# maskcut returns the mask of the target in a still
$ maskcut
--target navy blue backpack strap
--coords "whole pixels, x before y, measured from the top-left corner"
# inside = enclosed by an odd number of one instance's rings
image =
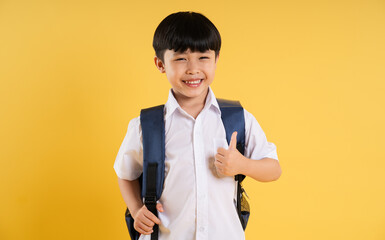
[[[165,136],[164,113],[164,105],[158,106],[142,110],[140,117],[142,131],[143,151],[143,165],[142,188],[142,197],[144,198],[144,202],[149,211],[151,211],[156,216],[158,216],[156,208],[156,203],[160,198],[162,193],[164,180],[165,168]],[[158,225],[155,225],[153,229],[154,231],[151,236],[152,240],[158,239]]]
[[[164,174],[165,166],[165,136],[164,113],[164,105],[154,107],[141,110],[140,118],[142,131],[143,151],[143,175],[142,198],[149,194],[154,195],[158,201],[162,193],[163,187]],[[156,185],[152,187],[152,184],[148,185],[147,184],[148,179],[152,179],[153,177],[156,181]],[[152,175],[155,173],[156,177]],[[150,170],[151,174],[147,171]],[[147,189],[148,186],[151,189]]]
[[[244,111],[239,101],[233,101],[221,99],[217,99],[221,112],[221,116],[226,132],[226,138],[229,145],[233,131],[237,131],[237,148],[239,152],[243,155],[244,154],[245,140],[245,126]]]
[[[164,116],[164,105],[154,107],[141,110],[140,119],[142,132],[143,150],[143,172],[139,179],[141,187],[141,195],[148,210],[152,212],[155,216],[159,216],[156,209],[157,200],[159,200],[162,194],[165,170],[165,139]],[[126,222],[130,236],[132,240],[138,240],[140,235],[134,228],[134,220],[128,209],[127,209],[125,214]],[[151,240],[158,240],[159,226],[155,225],[153,228],[153,232],[151,235]]]
[[[237,131],[237,150],[244,156],[245,142],[245,127],[244,110],[239,101],[233,101],[222,99],[217,99],[221,112],[221,116],[222,120],[226,133],[226,139],[229,145],[233,131]],[[244,191],[241,184],[245,177],[244,175],[239,174],[234,177],[238,184],[237,189],[237,209],[238,213],[243,229],[245,229],[247,224],[250,213],[249,206],[246,200],[243,196]]]

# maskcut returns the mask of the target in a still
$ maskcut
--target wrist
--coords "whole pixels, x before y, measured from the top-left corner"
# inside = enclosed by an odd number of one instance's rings
[[[131,208],[133,209],[129,209],[129,210],[131,214],[135,221],[136,217],[136,216],[139,211],[144,205],[143,203],[140,204],[135,204],[137,205]]]
[[[239,165],[239,171],[238,171],[239,173],[237,174],[247,175],[247,171],[249,167],[248,164],[249,166],[248,162],[249,164],[250,159],[241,154],[240,155],[239,162],[238,167]]]

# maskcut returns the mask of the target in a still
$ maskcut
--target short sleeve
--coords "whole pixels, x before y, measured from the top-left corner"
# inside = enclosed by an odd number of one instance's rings
[[[130,180],[135,180],[141,175],[143,167],[143,150],[141,136],[140,118],[138,117],[131,120],[128,126],[127,132],[121,145],[114,163],[114,169],[118,177],[122,179]]]
[[[245,156],[251,159],[258,160],[265,158],[270,158],[278,160],[278,158],[275,144],[267,141],[265,134],[257,121],[254,116],[245,110],[244,109],[245,121],[245,133],[246,137],[245,142]]]

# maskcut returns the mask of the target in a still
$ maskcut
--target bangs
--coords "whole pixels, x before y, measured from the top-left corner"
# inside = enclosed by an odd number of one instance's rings
[[[174,28],[170,29],[166,37],[167,49],[171,50],[172,49],[178,52],[183,52],[189,49],[192,51],[198,51],[203,52],[209,50],[220,50],[220,41],[218,44],[218,36],[220,40],[219,32],[217,35],[212,31],[210,27],[202,21],[192,21],[195,19],[191,18],[189,19],[181,19],[185,21],[180,21],[176,22]]]
[[[204,52],[208,50],[213,50],[218,56],[221,45],[221,38],[217,29],[211,21],[204,16],[198,13],[188,12],[181,12],[172,14],[165,18],[159,25],[155,32],[154,37],[153,46],[157,56],[163,61],[163,57],[164,51],[168,49],[178,52],[183,52],[189,49],[194,52],[195,51]]]

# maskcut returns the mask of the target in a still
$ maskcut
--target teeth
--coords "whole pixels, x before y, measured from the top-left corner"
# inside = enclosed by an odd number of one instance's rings
[[[191,84],[197,84],[201,82],[201,80],[196,80],[194,81],[185,81],[186,83]]]

